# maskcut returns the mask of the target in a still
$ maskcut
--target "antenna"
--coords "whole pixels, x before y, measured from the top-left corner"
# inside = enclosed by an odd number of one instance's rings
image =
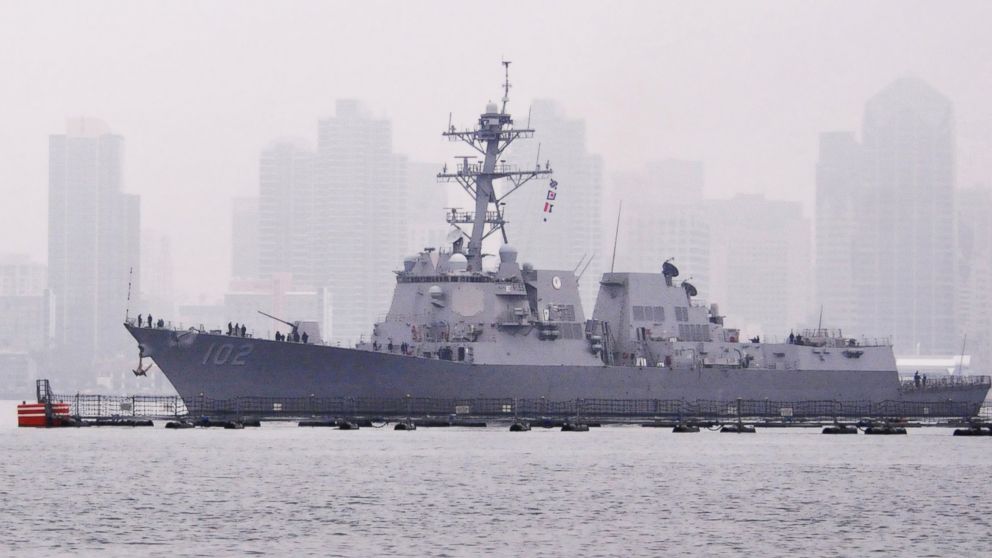
[[[527,124],[526,129],[530,129],[531,118],[532,108],[532,104],[528,109],[528,113]]]
[[[536,164],[535,168],[539,169],[540,167],[540,157],[541,145],[539,142],[537,150],[536,163]]]
[[[476,127],[460,131],[449,128],[442,136],[465,143],[482,158],[469,165],[470,159],[458,158],[458,167],[444,170],[436,176],[439,182],[455,182],[464,189],[474,202],[474,210],[454,212],[448,215],[448,222],[452,224],[471,224],[471,230],[465,254],[468,260],[468,269],[474,273],[482,270],[482,245],[484,240],[493,234],[502,233],[505,242],[506,236],[503,200],[533,179],[552,174],[549,164],[528,170],[514,170],[500,163],[507,148],[518,139],[533,137],[533,129],[514,129],[512,117],[506,111],[508,106],[510,85],[508,72],[510,62],[504,59],[503,112],[499,114],[491,114],[488,107]],[[493,184],[497,180],[509,181],[509,188],[498,196]]]
[[[581,257],[574,269],[573,274],[578,271],[579,267],[581,267],[586,257],[587,253],[584,253]]]
[[[596,253],[593,253],[593,254],[586,263],[585,265],[579,273],[576,278],[576,282],[578,283],[578,281],[585,272],[595,257]]]
[[[502,100],[503,104],[501,113],[505,114],[508,101],[509,101],[509,90],[511,86],[509,80],[508,76],[508,72],[511,61],[503,60],[502,63],[505,69],[504,95]]]
[[[126,306],[125,315],[125,322],[127,322],[129,318],[129,305],[132,287],[133,266],[129,268],[129,273],[128,286]]]
[[[821,303],[821,308],[820,308],[818,324],[817,331],[817,335],[821,335],[822,333],[822,324],[823,310],[823,306]]]
[[[965,349],[967,338],[967,334],[965,333],[963,338],[961,354],[958,365],[957,375],[961,376],[961,370],[963,366],[963,359],[965,355]]]
[[[618,210],[618,214],[616,227],[613,247],[613,251],[612,255],[610,272],[613,273],[614,271],[615,260],[617,245],[620,222],[620,218],[622,210],[622,200],[620,200]]]

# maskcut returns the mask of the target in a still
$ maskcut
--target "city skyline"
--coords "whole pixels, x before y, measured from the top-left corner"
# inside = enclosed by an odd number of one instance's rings
[[[689,76],[671,82],[653,103],[636,87],[608,114],[589,99],[614,99],[595,86],[563,91],[524,58],[509,67],[509,109],[518,127],[536,128],[534,139],[514,145],[501,157],[519,168],[550,163],[557,191],[550,193],[537,181],[507,199],[508,242],[518,250],[521,264],[577,272],[592,260],[579,283],[584,313],[591,314],[601,274],[615,263],[617,271],[655,272],[670,258],[699,291],[696,303],[719,304],[717,311],[747,335],[780,340],[791,331],[822,325],[855,335],[893,340],[898,355],[974,354],[976,364],[992,363],[992,343],[984,317],[992,312],[984,271],[992,268],[988,223],[982,212],[992,198],[992,118],[959,81],[930,62],[913,60],[916,71],[893,67],[842,91],[831,86],[812,94],[784,82],[763,92],[780,105],[739,112],[748,91],[718,98],[702,93],[698,102],[722,116],[704,115],[684,94],[701,86]],[[466,151],[440,137],[439,131],[472,123],[481,108],[462,101],[480,92],[491,100],[501,95],[499,66],[475,68],[453,82],[449,73],[382,91],[358,87],[359,95],[338,95],[339,83],[320,85],[328,96],[267,114],[263,126],[231,123],[247,134],[192,154],[184,150],[218,133],[211,120],[171,122],[186,141],[149,152],[163,123],[152,119],[140,127],[114,104],[86,118],[65,112],[67,134],[52,133],[45,164],[30,167],[49,171],[46,205],[22,234],[7,234],[0,251],[44,268],[49,277],[43,293],[2,295],[9,311],[31,325],[25,332],[7,326],[0,342],[34,349],[74,348],[59,357],[105,367],[130,355],[126,337],[113,332],[131,289],[130,308],[181,324],[219,327],[232,320],[268,336],[281,326],[252,310],[318,323],[325,339],[347,345],[367,336],[388,307],[395,272],[425,247],[449,249],[443,210],[470,207],[461,189],[439,183],[435,175]],[[1,210],[20,208],[0,229],[32,214],[34,188],[26,187]],[[5,187],[35,157],[29,154],[0,169],[0,188]],[[425,100],[418,89],[436,84],[440,93]],[[646,90],[659,87],[649,68],[644,68]],[[499,242],[493,236],[484,250],[495,257]],[[554,213],[540,210],[553,193]],[[48,225],[40,235],[29,230],[43,220]],[[70,332],[92,332],[70,344]],[[424,103],[424,110],[410,110],[411,98]],[[678,111],[696,115],[695,128]],[[452,112],[433,114],[442,101]],[[457,99],[446,85],[459,83]],[[794,105],[806,101],[801,119]],[[43,254],[31,245],[46,240]],[[271,92],[274,103],[288,93]],[[779,119],[795,116],[786,128]]]
[[[499,96],[500,73],[482,63],[459,68],[457,52],[433,43],[414,49],[402,48],[432,34],[443,35],[445,17],[486,18],[506,28],[505,41],[481,46],[478,60],[513,59],[511,109],[522,120],[533,98],[556,98],[566,113],[585,119],[590,151],[606,160],[605,180],[616,170],[638,168],[659,157],[706,161],[708,197],[730,197],[739,192],[801,202],[811,217],[818,135],[822,130],[860,128],[864,100],[901,75],[916,74],[955,101],[959,140],[958,175],[961,188],[989,182],[992,115],[985,93],[992,85],[978,62],[990,57],[982,25],[992,8],[983,3],[957,3],[944,13],[953,33],[945,33],[923,6],[877,2],[866,5],[854,21],[843,8],[827,4],[798,8],[771,2],[758,9],[728,4],[698,10],[671,4],[655,5],[666,17],[641,21],[635,3],[609,9],[582,4],[526,6],[528,18],[512,17],[513,10],[490,15],[479,7],[455,4],[399,8],[367,18],[369,7],[296,4],[277,14],[225,9],[225,3],[204,5],[193,19],[151,10],[99,19],[87,30],[75,24],[97,13],[113,13],[113,4],[84,9],[70,5],[43,16],[14,7],[9,13],[0,60],[25,77],[21,87],[0,91],[0,105],[19,108],[5,122],[0,148],[12,157],[0,173],[0,192],[18,201],[0,208],[0,231],[6,252],[25,252],[44,259],[46,228],[37,224],[45,208],[45,134],[61,127],[65,116],[96,115],[114,124],[114,131],[130,138],[125,180],[143,198],[145,226],[172,233],[177,268],[204,270],[203,278],[177,273],[177,292],[194,297],[202,292],[218,298],[225,289],[230,214],[213,211],[232,197],[251,195],[257,182],[257,151],[276,137],[314,137],[314,119],[333,113],[335,98],[362,98],[375,116],[395,121],[395,149],[414,160],[443,164],[451,147],[434,134],[445,127],[450,111],[457,123],[480,111],[480,100]],[[614,28],[626,20],[624,36],[640,48],[577,41]],[[327,56],[367,43],[376,45],[371,57]],[[52,32],[82,47],[53,50],[42,40]],[[286,34],[293,40],[269,45],[256,38]],[[196,227],[175,228],[176,215],[187,216]],[[113,44],[134,39],[136,48],[122,53]],[[415,10],[424,27],[409,27]],[[376,22],[344,27],[341,20]],[[328,21],[334,21],[335,33],[324,33]],[[214,41],[222,28],[230,40]],[[881,17],[885,26],[866,24]],[[136,40],[137,28],[148,41]],[[156,42],[170,49],[150,49]]]

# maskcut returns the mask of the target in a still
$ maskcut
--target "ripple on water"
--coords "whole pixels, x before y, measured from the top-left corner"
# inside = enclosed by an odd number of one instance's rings
[[[323,556],[382,555],[583,555],[588,556],[673,555],[973,555],[992,544],[986,524],[992,513],[988,444],[963,443],[945,430],[915,430],[895,443],[860,437],[830,438],[785,430],[729,439],[712,431],[690,436],[637,427],[600,429],[583,436],[568,436],[549,429],[515,434],[496,429],[459,431],[422,429],[412,434],[380,430],[310,432],[287,425],[268,425],[238,432],[90,429],[85,432],[34,431],[0,427],[0,494],[5,504],[0,555],[35,555],[46,550],[72,554],[180,556],[287,554]],[[38,471],[52,471],[53,462],[60,467],[40,480]]]

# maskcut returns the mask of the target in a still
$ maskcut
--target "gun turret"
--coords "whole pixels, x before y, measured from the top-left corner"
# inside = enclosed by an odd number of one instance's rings
[[[297,332],[298,325],[284,320],[274,316],[258,310],[257,312],[262,315],[284,324],[292,328],[293,333]]]

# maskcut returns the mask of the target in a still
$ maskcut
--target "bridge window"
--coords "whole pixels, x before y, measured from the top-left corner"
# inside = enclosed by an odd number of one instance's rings
[[[636,321],[642,321],[645,319],[644,312],[644,306],[633,306],[633,319]]]

